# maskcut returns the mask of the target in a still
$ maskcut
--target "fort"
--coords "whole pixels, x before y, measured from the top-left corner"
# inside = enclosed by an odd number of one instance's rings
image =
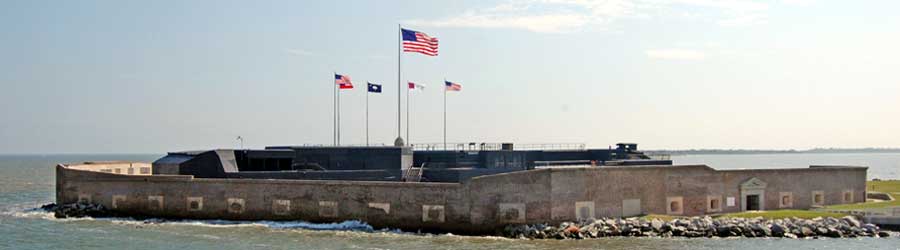
[[[99,204],[125,215],[167,218],[247,220],[301,220],[313,222],[364,221],[377,228],[450,232],[465,234],[490,234],[510,224],[556,223],[594,218],[660,214],[691,216],[756,210],[805,209],[836,204],[865,202],[866,166],[810,166],[805,168],[717,170],[704,165],[673,165],[669,159],[653,159],[637,150],[637,144],[621,143],[610,149],[587,149],[578,144],[514,145],[510,143],[490,144],[465,143],[444,147],[437,145],[415,145],[411,147],[362,147],[276,146],[258,150],[214,150],[171,153],[152,163],[96,162],[61,164],[56,167],[56,199],[59,204],[78,203]]]

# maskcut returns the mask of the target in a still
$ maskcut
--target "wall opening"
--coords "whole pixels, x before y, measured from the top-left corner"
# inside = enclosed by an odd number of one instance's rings
[[[203,207],[203,198],[201,197],[187,197],[187,201],[188,211],[202,211]]]
[[[791,192],[781,192],[779,195],[779,208],[789,208],[793,207],[793,203],[792,194]]]
[[[753,177],[745,181],[740,185],[741,201],[741,211],[765,210],[765,198],[767,183],[756,177]]]
[[[851,190],[845,190],[842,195],[843,203],[853,203],[853,191]]]
[[[747,195],[746,198],[747,203],[746,204],[745,210],[752,211],[756,210],[760,210],[760,196],[758,195]]]
[[[825,204],[825,202],[824,191],[813,191],[812,194],[812,204],[816,206],[824,206]]]
[[[669,197],[668,196],[666,205],[667,209],[667,214],[682,214],[683,212],[683,198],[681,197]]]
[[[707,201],[706,212],[721,212],[723,203],[721,196],[707,196]]]

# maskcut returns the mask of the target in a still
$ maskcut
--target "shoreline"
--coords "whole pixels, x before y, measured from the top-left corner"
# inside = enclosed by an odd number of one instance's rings
[[[510,238],[529,239],[583,239],[616,237],[705,238],[784,238],[797,239],[820,238],[855,238],[859,237],[888,238],[893,237],[889,232],[873,224],[864,224],[851,215],[840,218],[828,217],[819,217],[811,219],[789,218],[784,219],[742,218],[713,218],[706,216],[668,220],[637,218],[608,218],[578,222],[564,222],[556,226],[542,224],[530,225],[509,225],[504,228],[502,236]]]
[[[478,237],[503,237],[513,239],[584,239],[618,237],[696,238],[784,238],[797,239],[820,238],[855,238],[860,237],[889,238],[893,236],[889,231],[873,224],[864,224],[851,215],[840,218],[830,217],[819,217],[811,219],[789,218],[782,219],[746,218],[714,218],[705,216],[664,220],[656,218],[649,219],[640,217],[622,218],[607,218],[577,222],[563,222],[556,226],[543,224],[526,224],[508,225],[494,234],[468,235]],[[122,217],[101,205],[83,204],[78,203],[59,205],[52,203],[33,209],[53,213],[55,218],[127,218],[148,221],[169,221],[161,218],[144,218]],[[377,229],[369,227],[372,231],[393,231],[389,228]],[[324,229],[307,228],[315,231]],[[367,224],[364,220],[359,223]],[[342,224],[346,222],[328,224]]]

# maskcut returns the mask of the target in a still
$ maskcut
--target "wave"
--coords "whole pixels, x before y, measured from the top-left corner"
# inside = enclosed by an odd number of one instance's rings
[[[246,227],[262,227],[276,229],[297,229],[320,230],[347,231],[358,231],[373,232],[377,231],[373,227],[362,221],[354,220],[331,223],[314,223],[303,221],[243,221],[221,220],[176,220],[160,219],[156,218],[143,220],[138,220],[127,218],[95,218],[95,220],[109,220],[115,224],[142,225],[164,225],[187,226],[212,227],[217,228]]]
[[[251,227],[266,228],[278,230],[302,230],[325,231],[337,231],[356,232],[375,233],[400,236],[407,235],[430,237],[442,237],[466,238],[474,236],[455,235],[451,233],[441,233],[437,234],[418,232],[409,232],[398,229],[376,229],[364,221],[352,220],[330,223],[316,223],[298,220],[290,221],[271,221],[267,220],[249,221],[222,220],[216,219],[205,220],[183,219],[164,219],[160,218],[140,219],[125,217],[104,217],[56,218],[53,213],[32,205],[29,209],[18,205],[16,209],[7,209],[0,212],[0,216],[5,216],[28,219],[39,219],[63,222],[94,221],[104,221],[114,224],[140,227],[149,226],[190,226],[214,228],[242,228]],[[476,236],[483,239],[511,240],[503,237],[484,236]]]
[[[111,217],[95,218],[91,217],[71,218],[56,218],[53,213],[37,207],[26,208],[19,207],[0,211],[0,215],[19,218],[52,220],[64,222],[71,221],[108,221],[114,224],[131,225],[163,225],[186,226],[215,227],[219,228],[236,227],[262,227],[276,229],[300,229],[328,231],[396,232],[401,233],[401,231],[388,229],[375,230],[372,226],[362,221],[357,220],[329,223],[315,223],[304,221],[270,221],[266,220],[254,221],[210,220],[197,220],[179,219],[175,220],[155,218],[140,220],[132,218],[122,217]]]

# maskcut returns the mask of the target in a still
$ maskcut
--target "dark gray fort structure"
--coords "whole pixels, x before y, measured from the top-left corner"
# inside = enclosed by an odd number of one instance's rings
[[[173,152],[153,163],[153,175],[191,175],[197,178],[289,179],[322,180],[395,181],[460,182],[478,176],[548,167],[572,165],[671,165],[671,160],[653,160],[639,151],[636,144],[620,143],[613,149],[583,149],[583,147],[554,148],[550,146],[534,147],[536,149],[515,150],[512,143],[494,144],[480,143],[459,144],[452,150],[435,150],[429,146],[411,147],[379,147],[305,146],[273,146],[260,150],[224,150]]]

